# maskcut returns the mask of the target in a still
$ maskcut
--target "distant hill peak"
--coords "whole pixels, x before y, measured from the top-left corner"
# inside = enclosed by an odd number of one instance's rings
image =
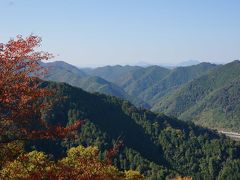
[[[230,64],[240,64],[240,60],[235,60],[229,63]]]
[[[196,65],[200,63],[200,61],[196,60],[186,60],[188,61],[184,61],[176,65],[177,66],[189,66]]]

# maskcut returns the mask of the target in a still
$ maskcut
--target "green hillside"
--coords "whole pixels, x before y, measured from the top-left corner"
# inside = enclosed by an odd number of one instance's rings
[[[44,78],[44,80],[49,80],[59,82],[65,82],[73,86],[79,87],[89,92],[97,92],[105,94],[114,96],[128,100],[134,104],[139,107],[150,108],[150,106],[139,98],[132,96],[128,95],[123,89],[113,83],[109,82],[106,80],[96,76],[90,76],[85,73],[74,66],[71,65],[61,61],[57,61],[55,62],[42,64],[48,69],[48,73]]]
[[[78,68],[74,66],[64,62],[65,61],[54,61],[56,62],[46,63],[42,63],[40,64],[48,69],[48,73],[45,79],[50,80],[58,81],[63,82],[70,82],[70,83],[75,81],[75,80],[79,78],[85,77],[87,76],[84,72],[79,70]],[[72,75],[74,74],[75,76]]]
[[[130,66],[128,65],[124,66],[118,65],[114,65],[116,66],[108,66],[100,67],[92,69],[89,69],[85,71],[87,73],[92,76],[97,76],[107,80],[107,81],[114,82],[116,82],[115,83],[120,81],[120,78],[121,80],[123,76],[125,77],[128,73],[143,69],[143,67],[135,66]]]
[[[45,80],[49,80],[61,82],[65,82],[71,85],[79,87],[90,92],[97,92],[115,96],[128,100],[140,107],[148,108],[155,105],[157,103],[167,94],[171,92],[180,86],[208,72],[216,67],[216,65],[208,63],[201,63],[197,65],[190,66],[184,67],[178,67],[172,70],[163,67],[157,66],[142,67],[136,66],[122,66],[118,65],[114,66],[106,66],[93,69],[86,68],[84,69],[78,69],[73,71],[68,66],[62,67],[61,63],[59,68],[58,64],[60,62],[56,62],[53,67],[53,63],[47,64],[49,70],[49,74],[45,78]],[[81,72],[81,75],[78,73]]]
[[[50,148],[54,144],[43,142],[34,147],[56,154],[61,154],[62,149],[80,144],[87,145],[96,145],[103,150],[111,146],[113,142],[120,138],[124,141],[124,146],[120,150],[116,158],[113,159],[114,164],[121,169],[137,169],[149,179],[163,179],[174,176],[178,174],[187,176],[191,176],[195,179],[211,179],[240,178],[239,162],[240,152],[240,145],[233,141],[210,130],[199,127],[192,124],[184,122],[145,110],[141,110],[136,108],[128,102],[114,97],[97,94],[90,94],[78,88],[70,86],[66,84],[49,83],[45,82],[43,85],[56,91],[55,96],[46,98],[45,101],[51,102],[57,99],[59,100],[54,107],[45,112],[44,116],[48,121],[48,123],[65,125],[73,123],[77,119],[85,120],[85,123],[79,131],[79,137],[75,141],[58,143],[56,144],[56,148]],[[228,169],[236,167],[233,172],[229,173]]]
[[[129,101],[139,107],[150,108],[150,106],[146,103],[140,99],[133,96],[128,95],[126,92],[119,87],[113,83],[107,81],[99,77],[93,76],[88,76],[83,78],[82,78],[72,83],[68,83],[70,84],[81,88],[89,92],[97,92],[118,97]]]
[[[171,70],[162,67],[156,66],[152,66],[144,68],[129,72],[113,82],[117,84],[121,87],[124,88],[125,91],[131,95],[134,95],[139,96],[142,92],[150,87],[151,87],[163,79],[170,71]]]
[[[186,83],[208,72],[216,67],[216,65],[208,63],[201,63],[196,65],[184,67],[178,67],[172,70],[168,69],[158,66],[150,66],[145,68],[141,67],[129,66],[107,66],[99,68],[92,69],[90,74],[98,76],[103,78],[116,84],[122,88],[130,95],[137,97],[145,102],[146,102],[152,106],[160,101],[163,96],[169,93],[173,90]]]
[[[240,131],[240,123],[239,119],[240,115],[240,87],[239,83],[240,75],[240,61],[234,61],[228,64],[223,65],[203,76],[188,83],[167,96],[163,98],[161,102],[153,107],[153,110],[161,112],[165,112],[166,114],[178,117],[185,120],[191,120],[199,124],[209,127],[213,128],[235,130]]]

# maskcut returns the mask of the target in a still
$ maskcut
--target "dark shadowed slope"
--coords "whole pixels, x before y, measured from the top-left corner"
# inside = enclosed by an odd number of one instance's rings
[[[47,98],[46,101],[53,101],[59,99],[55,106],[44,113],[49,122],[59,123],[65,125],[70,124],[77,119],[84,119],[85,123],[79,132],[80,137],[69,143],[62,143],[62,148],[74,146],[79,144],[92,145],[97,145],[103,150],[111,146],[112,142],[120,137],[124,141],[124,145],[118,154],[113,160],[114,164],[123,169],[136,169],[150,178],[157,179],[163,179],[178,174],[191,176],[195,179],[203,178],[210,179],[224,179],[224,177],[239,177],[239,170],[235,169],[234,173],[228,174],[227,168],[239,166],[240,151],[240,147],[237,142],[232,141],[212,131],[162,115],[156,114],[146,110],[141,110],[136,108],[128,102],[114,97],[96,94],[90,94],[78,88],[70,86],[66,84],[48,83],[43,84],[51,89],[55,89],[56,93],[54,97]],[[51,149],[55,151],[60,149]]]

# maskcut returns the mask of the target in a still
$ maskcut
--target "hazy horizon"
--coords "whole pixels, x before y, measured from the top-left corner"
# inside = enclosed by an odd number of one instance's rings
[[[81,69],[92,69],[104,67],[109,66],[136,66],[143,67],[158,66],[167,68],[172,69],[179,67],[184,67],[196,65],[202,63],[207,63],[219,65],[224,65],[232,62],[236,60],[239,61],[239,59],[237,59],[227,62],[213,62],[205,61],[191,60],[180,62],[175,64],[167,63],[166,64],[164,63],[152,64],[144,62],[141,62],[129,64],[130,63],[122,64],[107,64],[97,65],[81,66],[73,64],[69,62],[67,62],[63,60],[56,60],[58,59],[54,60],[42,61],[45,63],[62,62],[64,62],[74,66]]]
[[[240,1],[234,0],[227,1],[219,0],[208,1],[208,0],[190,2],[186,0],[180,1],[174,0],[170,1],[144,0],[121,1],[101,0],[84,1],[44,0],[40,1],[32,0],[7,0],[0,2],[0,11],[4,17],[1,22],[0,37],[1,42],[5,42],[18,34],[26,36],[32,33],[41,36],[43,40],[42,45],[42,49],[50,52],[57,56],[52,60],[62,60],[73,65],[83,67],[92,67],[117,64],[124,65],[128,64],[132,65],[140,63],[151,64],[178,64],[185,61],[192,60],[197,60],[201,62],[222,63],[226,63],[240,58],[240,38],[239,33],[240,29],[239,12]]]
[[[206,62],[216,64],[224,64],[229,62],[222,62],[216,63],[207,61],[191,60],[184,61],[176,63],[153,63],[141,61],[134,63],[128,63],[104,64],[97,64],[83,65],[79,65],[59,59],[53,59],[51,60],[45,61],[43,62],[49,63],[53,62],[62,61],[70,64],[75,66],[79,68],[95,68],[107,66],[119,66],[117,65],[124,66],[138,66],[145,67],[157,65],[159,66],[168,67],[186,66],[200,64],[198,63]]]

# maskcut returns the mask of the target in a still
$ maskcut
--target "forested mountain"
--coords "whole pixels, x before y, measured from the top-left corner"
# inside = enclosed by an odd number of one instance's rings
[[[143,100],[147,102],[152,106],[156,103],[160,101],[162,97],[184,84],[208,72],[216,67],[216,65],[208,63],[199,63],[201,64],[185,67],[178,67],[169,72],[164,78],[154,84],[154,85],[149,87],[138,95],[138,97],[142,97]]]
[[[150,66],[145,68],[141,67],[121,66],[109,66],[93,69],[88,73],[92,75],[96,75],[112,82],[116,84],[125,90],[129,95],[133,95],[146,102],[152,106],[156,103],[160,101],[163,96],[168,93],[177,88],[183,84],[200,76],[208,72],[216,67],[216,64],[204,63],[199,63],[201,64],[191,66],[183,67],[178,67],[172,70],[168,69],[158,66]]]
[[[143,67],[137,66],[126,66],[116,65],[114,66],[107,66],[101,67],[90,69],[85,69],[85,73],[86,73],[93,76],[98,76],[107,80],[107,81],[114,82],[119,82],[119,81],[124,75],[126,78],[126,74],[127,74],[131,72],[135,72],[137,70],[144,69]]]
[[[88,76],[84,73],[84,72],[78,69],[78,68],[63,61],[54,61],[56,62],[42,63],[40,64],[48,68],[48,76],[45,78],[50,78],[55,79],[61,81],[69,81],[71,82],[74,77],[72,77],[73,74],[79,78]]]
[[[161,100],[161,102],[153,107],[153,110],[157,111],[164,112],[169,115],[175,116],[181,119],[186,120],[191,120],[197,123],[208,127],[222,129],[227,129],[239,131],[240,129],[240,85],[240,61],[234,61],[232,62],[221,66],[212,71],[207,74],[200,77],[190,82],[173,92],[169,94]]]
[[[120,87],[125,88],[123,89],[131,95],[134,95],[139,96],[144,90],[149,88],[150,87],[151,87],[163,79],[170,71],[171,70],[162,67],[156,66],[152,66],[144,68],[138,70],[132,71],[117,79],[113,81],[114,83],[119,84]]]
[[[128,95],[123,89],[113,83],[106,81],[106,80],[96,76],[89,76],[79,79],[72,83],[72,85],[79,87],[89,92],[97,92],[102,93],[107,95],[111,95],[127,100],[131,102],[137,106],[145,108],[150,108],[150,106],[146,103],[140,99],[136,97]],[[69,84],[71,84],[70,82]]]
[[[239,95],[239,89],[240,65],[239,60],[225,65],[218,65],[207,63],[201,63],[196,65],[184,67],[178,67],[172,70],[157,66],[142,67],[134,66],[109,66],[93,69],[88,69],[82,70],[63,62],[58,62],[46,64],[50,72],[44,79],[61,82],[65,82],[71,85],[79,87],[89,92],[97,92],[115,96],[128,100],[138,107],[150,108],[154,111],[159,112],[163,112],[169,115],[177,117],[186,121],[190,120],[204,126],[217,129],[221,129],[239,131],[240,127],[239,116],[240,116]]]
[[[45,78],[45,80],[49,80],[68,83],[68,84],[82,88],[87,91],[92,92],[97,92],[115,96],[126,99],[138,106],[141,107],[149,108],[159,102],[164,96],[177,88],[182,85],[208,72],[216,67],[216,65],[208,63],[199,63],[201,64],[185,67],[178,67],[172,70],[158,66],[141,67],[137,66],[122,66],[118,65],[114,66],[109,66],[101,67],[93,69],[79,69],[75,67],[74,68],[66,63],[61,62],[57,62],[44,64],[49,68],[48,74]]]
[[[109,95],[111,95],[128,100],[137,106],[147,108],[151,107],[146,103],[140,99],[136,97],[128,95],[124,90],[115,84],[96,76],[90,76],[85,73],[81,70],[77,68],[76,67],[62,61],[55,61],[57,62],[47,63],[43,63],[43,66],[47,67],[48,71],[47,75],[43,79],[48,80],[60,82],[65,82],[69,84],[74,86],[79,87],[89,92],[97,92]]]
[[[52,148],[53,144],[44,142],[35,144],[35,148],[47,151],[57,155],[61,154],[64,148],[68,148],[79,144],[88,145],[97,145],[101,150],[106,149],[112,145],[118,138],[122,139],[124,144],[117,156],[113,161],[120,169],[137,169],[149,179],[164,179],[167,177],[172,177],[178,174],[187,176],[191,176],[195,179],[233,179],[240,178],[240,160],[240,146],[238,142],[235,142],[210,130],[199,127],[191,123],[184,122],[145,110],[138,109],[126,101],[110,96],[88,93],[78,88],[62,83],[54,83],[44,82],[42,86],[52,89],[56,92],[54,97],[48,97],[43,100],[46,102],[54,102],[54,106],[42,114],[50,124],[57,124],[68,125],[79,119],[85,121],[85,123],[78,132],[79,137],[74,141],[64,142],[55,144],[56,148]]]

